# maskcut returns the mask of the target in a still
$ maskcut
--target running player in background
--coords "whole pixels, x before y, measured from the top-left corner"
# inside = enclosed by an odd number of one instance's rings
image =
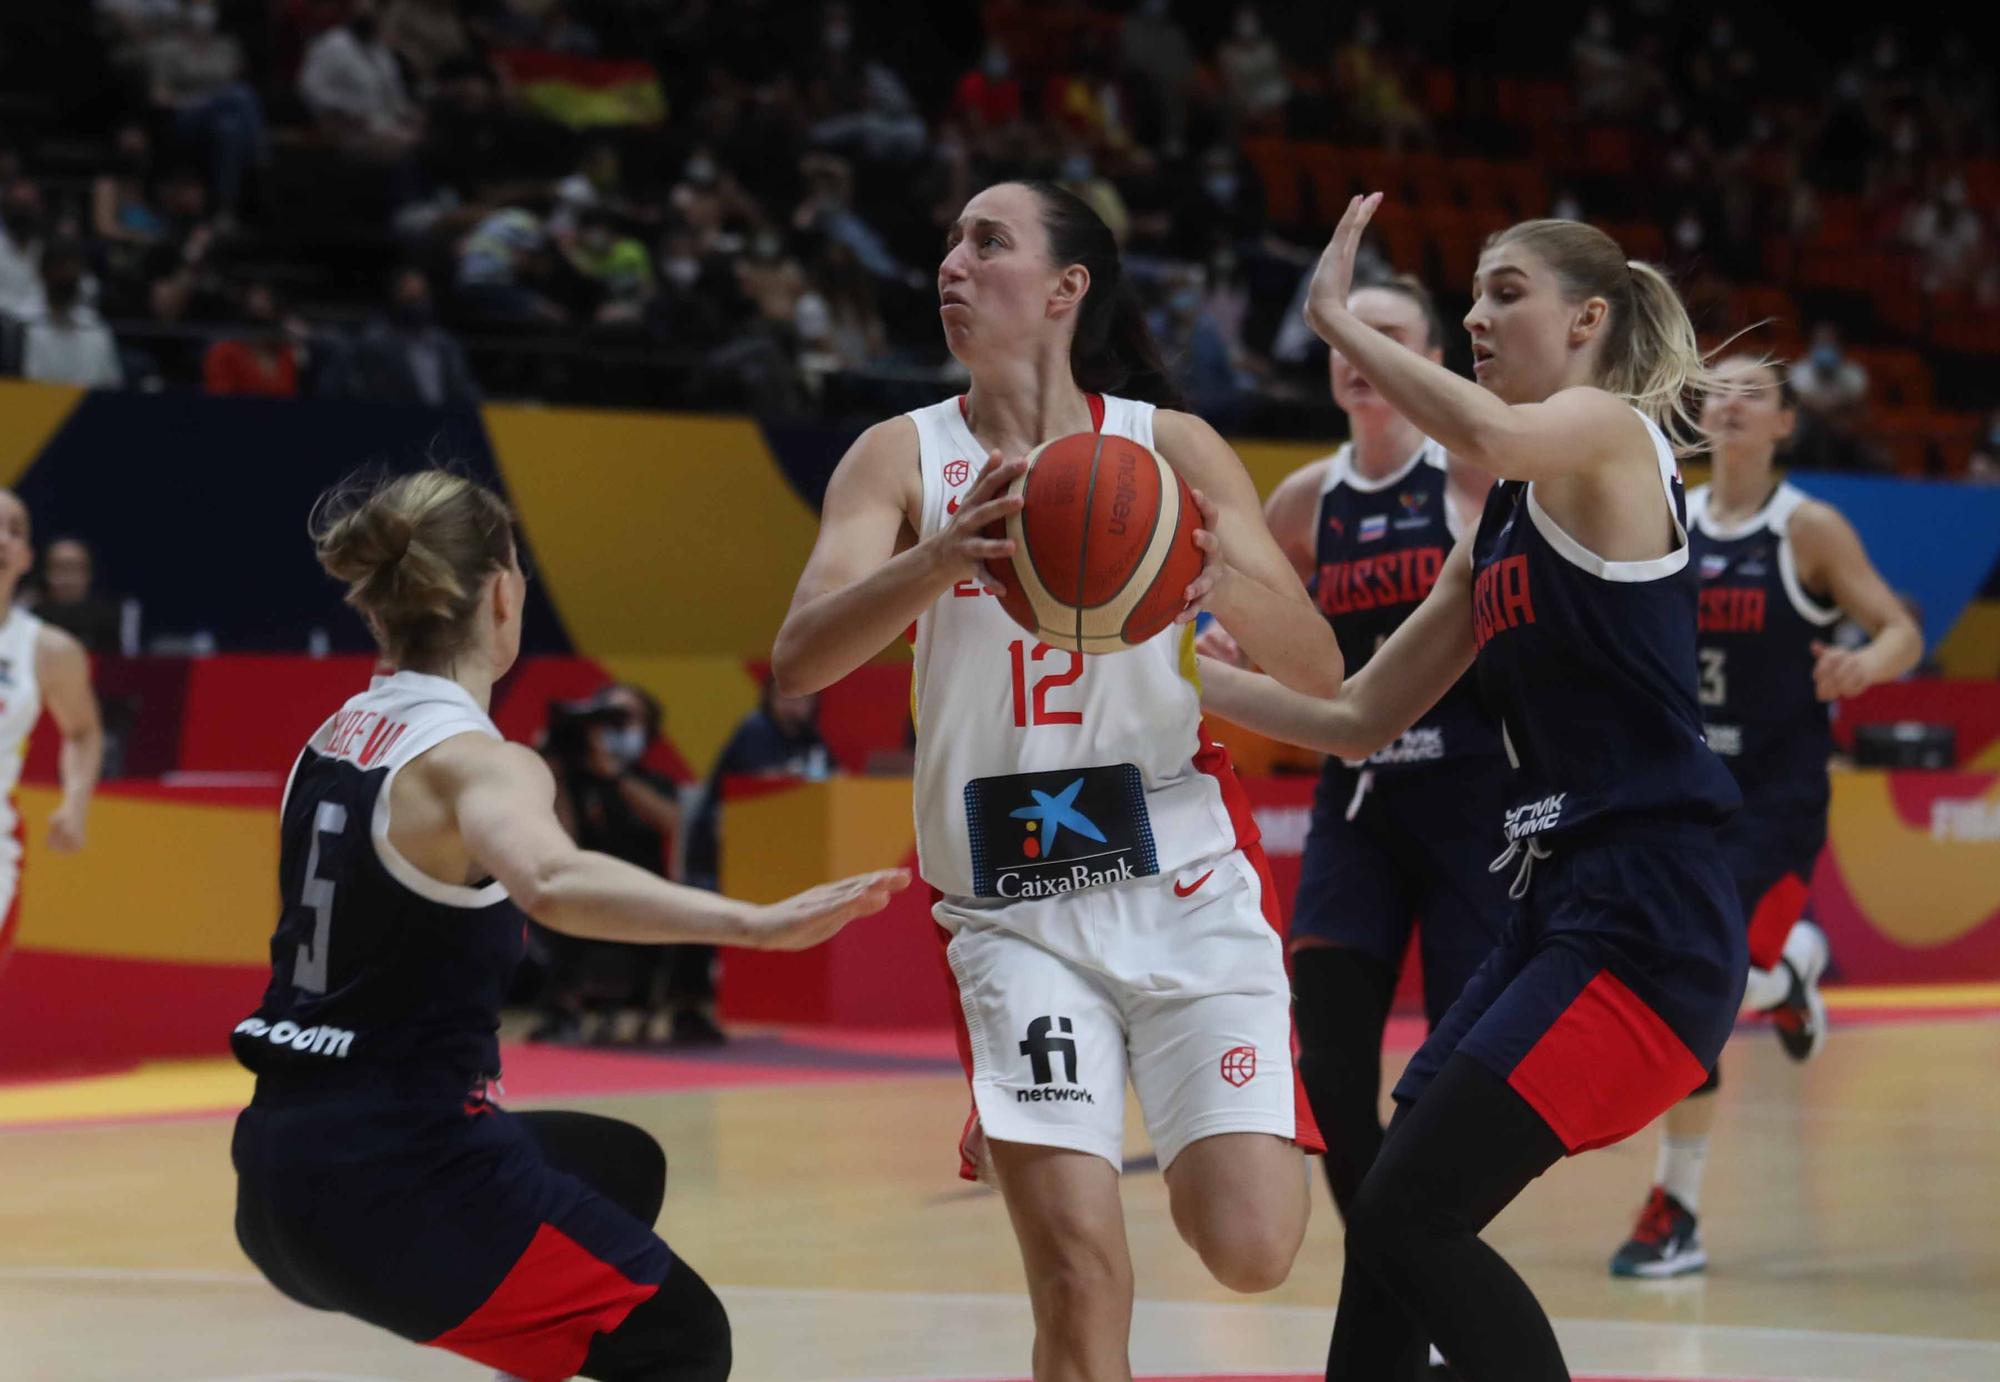
[[[1827,1022],[1817,983],[1828,959],[1824,935],[1802,915],[1815,862],[1825,842],[1829,801],[1830,703],[1906,674],[1922,656],[1922,634],[1873,566],[1852,526],[1831,506],[1810,498],[1775,474],[1775,458],[1797,421],[1789,383],[1769,364],[1736,356],[1717,367],[1728,387],[1708,395],[1701,422],[1714,456],[1713,481],[1690,495],[1692,557],[1701,580],[1699,694],[1708,745],[1731,767],[1745,804],[1721,829],[1721,843],[1747,922],[1750,971],[1743,1008],[1770,1013],[1783,1048],[1795,1061],[1809,1060],[1823,1045]],[[1652,1191],[1631,1236],[1610,1261],[1613,1275],[1663,1278],[1702,1270],[1708,1259],[1698,1231],[1699,1200],[1720,1074],[1718,1064],[1695,1094],[1667,1112]],[[1862,626],[1871,640],[1858,650],[1830,646],[1831,630],[1844,614]]]
[[[1497,846],[1508,773],[1496,723],[1469,673],[1397,740],[1357,764],[1328,757],[1316,791],[1289,932],[1300,1043],[1299,1068],[1327,1147],[1325,1172],[1336,1203],[1344,1214],[1383,1141],[1380,1101],[1382,1040],[1412,928],[1418,929],[1425,1015],[1433,1028],[1502,934],[1509,906],[1505,884],[1486,867]],[[1358,671],[1431,591],[1455,542],[1475,525],[1492,476],[1457,461],[1403,418],[1337,349],[1328,362],[1334,399],[1349,418],[1353,439],[1286,478],[1265,503],[1265,521],[1336,632],[1349,675]],[[1357,320],[1433,362],[1442,362],[1444,329],[1430,293],[1413,277],[1401,276],[1356,287],[1347,305]],[[1233,639],[1214,626],[1197,643],[1202,654],[1244,665]]]
[[[1727,1037],[1742,995],[1746,959],[1740,912],[1715,831],[1740,798],[1728,772],[1702,742],[1695,683],[1696,589],[1675,450],[1663,428],[1692,432],[1684,396],[1711,385],[1691,323],[1670,282],[1593,227],[1566,221],[1523,222],[1486,243],[1468,316],[1477,386],[1385,339],[1347,309],[1355,250],[1380,194],[1352,203],[1322,258],[1308,297],[1308,319],[1414,426],[1498,478],[1474,536],[1456,547],[1431,595],[1335,699],[1314,699],[1235,667],[1206,667],[1205,705],[1253,729],[1352,758],[1391,742],[1474,666],[1516,768],[1497,869],[1510,869],[1519,903],[1504,937],[1403,1074],[1386,1142],[1348,1211],[1347,1262],[1326,1375],[1347,1382],[1417,1376],[1427,1335],[1468,1382],[1552,1382],[1569,1376],[1551,1326],[1533,1292],[1478,1234],[1526,1185],[1561,1157],[1628,1137],[1699,1085]]]
[[[1219,1282],[1238,1291],[1265,1291],[1285,1280],[1305,1231],[1310,1198],[1299,1149],[1319,1147],[1293,1068],[1289,989],[1270,878],[1247,804],[1224,752],[1202,738],[1191,619],[1204,604],[1272,675],[1321,695],[1340,685],[1340,648],[1263,524],[1254,487],[1230,448],[1199,418],[1152,403],[1170,392],[1108,228],[1084,202],[1049,183],[1001,183],[972,197],[954,226],[937,276],[946,343],[972,376],[967,394],[873,426],[844,457],[826,493],[820,535],[772,654],[780,690],[808,694],[837,681],[914,626],[915,800],[919,857],[956,982],[975,1111],[961,1140],[961,1174],[997,1180],[1022,1251],[1036,1326],[1034,1376],[1044,1382],[1128,1380],[1133,1277],[1119,1198],[1126,1082],[1136,1087],[1179,1231]],[[1208,566],[1188,590],[1181,624],[1128,651],[1086,657],[1026,638],[981,581],[981,562],[1014,550],[983,530],[1021,504],[1004,492],[1039,443],[1093,429],[1153,446],[1198,492]]]
[[[61,733],[59,768],[61,798],[48,823],[48,845],[58,853],[74,852],[84,847],[89,809],[102,765],[103,739],[98,704],[91,685],[89,659],[81,644],[70,634],[37,618],[18,603],[19,585],[33,562],[30,516],[24,502],[13,491],[0,489],[0,817],[0,939],[0,967],[12,953],[18,921],[24,839],[16,793],[29,738],[45,705]]]
[[[557,821],[553,773],[537,752],[502,740],[487,713],[492,685],[517,659],[525,588],[510,510],[495,494],[460,476],[432,470],[323,498],[312,524],[319,559],[368,622],[391,672],[351,699],[316,732],[295,763],[281,807],[281,912],[271,945],[273,975],[258,1011],[234,1029],[233,1051],[257,1076],[254,1099],[236,1123],[237,1235],[246,1254],[281,1292],[310,1307],[341,1312],[522,1377],[722,1382],[732,1365],[728,1319],[708,1284],[653,1233],[667,1173],[658,1143],[637,1127],[582,1112],[506,1113],[487,1096],[498,1081],[498,1009],[524,945],[524,912],[549,929],[597,941],[726,943],[796,950],[881,907],[909,878],[902,870],[860,876],[760,908],[673,883],[610,856],[578,849]]]

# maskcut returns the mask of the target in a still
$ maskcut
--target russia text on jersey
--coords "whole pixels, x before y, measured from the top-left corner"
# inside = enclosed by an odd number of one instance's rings
[[[1704,633],[1760,633],[1764,631],[1766,619],[1766,591],[1756,587],[1709,586],[1701,590],[1699,600],[1699,632]]]
[[[1316,585],[1316,599],[1321,612],[1329,616],[1390,606],[1418,604],[1428,595],[1440,575],[1446,554],[1439,546],[1400,550],[1376,556],[1323,564],[1319,568]]]
[[[1529,564],[1526,555],[1515,555],[1498,560],[1479,572],[1475,584],[1473,600],[1476,645],[1482,648],[1496,634],[1535,621],[1530,584]]]

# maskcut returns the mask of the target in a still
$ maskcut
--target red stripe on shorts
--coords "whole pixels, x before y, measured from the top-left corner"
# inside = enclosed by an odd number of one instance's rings
[[[1289,1021],[1290,1037],[1289,1063],[1292,1075],[1295,1127],[1293,1141],[1308,1154],[1324,1153],[1326,1149],[1323,1135],[1318,1127],[1302,1082],[1298,1059],[1299,1046],[1295,1021]],[[1284,935],[1284,920],[1279,907],[1277,891],[1267,858],[1260,844],[1254,841],[1240,849],[1254,869],[1259,883],[1262,914],[1274,932],[1282,939]],[[1290,970],[1290,955],[1286,952],[1285,963],[1288,978]]]
[[[658,1285],[635,1283],[550,1224],[544,1223],[501,1283],[472,1315],[449,1331],[426,1342],[532,1382],[558,1382],[573,1377],[582,1366],[595,1336],[615,1330],[635,1307],[656,1293]]]
[[[1792,927],[1802,915],[1809,892],[1807,882],[1796,873],[1787,873],[1769,888],[1758,902],[1749,920],[1747,944],[1750,964],[1760,969],[1769,970],[1776,967],[1782,955],[1784,944]]]
[[[1208,738],[1204,722],[1197,726],[1198,748],[1192,762],[1197,770],[1215,779],[1232,826],[1234,847],[1248,859],[1259,881],[1261,914],[1282,942],[1286,929],[1276,886],[1260,843],[1261,834],[1248,798],[1236,774],[1226,748]],[[1291,1032],[1289,1060],[1293,1081],[1295,1124],[1294,1141],[1308,1153],[1324,1153],[1325,1143],[1316,1122],[1299,1073],[1296,1025],[1288,1020]],[[1288,953],[1284,959],[1288,976],[1291,960]]]
[[[1576,996],[1510,1073],[1509,1084],[1543,1117],[1571,1154],[1616,1142],[1640,1130],[1705,1081],[1706,1069],[1660,1016],[1609,971],[1600,971]]]
[[[952,936],[943,926],[937,925],[936,932],[940,945],[940,958],[943,963],[945,981],[950,989],[955,1045],[970,1089],[974,1067],[969,1035],[956,978],[946,955]],[[978,1125],[978,1112],[975,1098],[958,1141],[960,1178],[970,1181],[978,1180],[978,1168],[972,1153],[973,1136]],[[942,893],[933,887],[929,891],[933,906],[942,899]]]
[[[1226,748],[1222,744],[1209,740],[1204,721],[1197,725],[1198,746],[1192,761],[1197,770],[1215,779],[1234,834],[1233,848],[1246,849],[1260,841],[1261,835],[1250,802],[1239,781]],[[1268,916],[1276,901],[1266,900]],[[1278,927],[1282,935],[1282,920]]]

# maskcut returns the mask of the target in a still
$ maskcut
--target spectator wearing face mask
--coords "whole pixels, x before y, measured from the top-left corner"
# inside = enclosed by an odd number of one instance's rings
[[[275,291],[267,284],[257,283],[245,290],[242,312],[245,328],[237,334],[211,344],[203,359],[203,390],[211,396],[297,397],[306,357],[304,324],[286,318]]]
[[[577,844],[664,877],[671,876],[670,849],[682,821],[676,784],[643,765],[661,727],[661,709],[649,694],[634,685],[612,685],[587,700],[552,704],[543,750],[556,777],[558,817]],[[653,1029],[677,1021],[680,1009],[713,1002],[712,985],[691,985],[706,992],[692,997],[676,992],[675,976],[691,963],[707,971],[713,947],[653,946],[584,941],[545,932],[542,938],[549,960],[542,1019],[531,1040],[616,1040],[625,1044],[669,1036]],[[678,952],[692,949],[704,952],[692,963]],[[712,1019],[704,1012],[701,1021],[714,1031]]]
[[[452,335],[437,325],[429,281],[419,269],[402,269],[393,276],[387,314],[370,324],[346,355],[326,370],[324,388],[327,395],[444,407],[476,406],[481,398],[464,350]]]
[[[41,254],[41,276],[44,304],[42,311],[26,320],[22,336],[22,377],[33,380],[92,388],[118,388],[124,381],[114,336],[82,298],[84,259],[81,247],[71,242],[54,242]]]

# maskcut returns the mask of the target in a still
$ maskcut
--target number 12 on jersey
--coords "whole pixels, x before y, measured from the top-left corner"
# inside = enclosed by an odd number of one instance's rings
[[[1030,645],[1025,640],[1015,639],[1009,645],[1012,673],[1013,720],[1017,728],[1045,725],[1082,725],[1082,710],[1051,708],[1048,703],[1048,694],[1053,690],[1073,684],[1081,678],[1084,668],[1082,655],[1072,650],[1055,648],[1038,641]],[[1058,654],[1068,659],[1068,669],[1060,672],[1049,671],[1034,682],[1030,698],[1028,683],[1028,663],[1041,664],[1045,658]]]

